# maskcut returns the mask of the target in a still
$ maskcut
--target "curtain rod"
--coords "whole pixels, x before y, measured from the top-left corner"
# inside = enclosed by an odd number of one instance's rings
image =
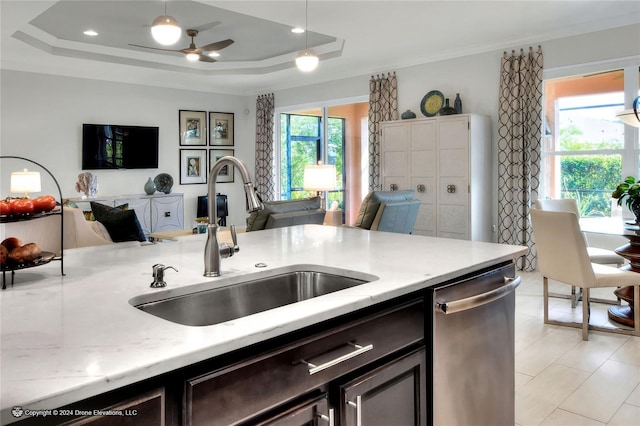
[[[538,51],[540,54],[542,50],[541,45],[538,45]],[[524,53],[524,52],[523,48],[520,48],[520,55],[523,55]],[[511,52],[512,55],[515,55],[517,51],[513,50]],[[504,57],[508,56],[507,55],[507,51],[504,51],[503,54]],[[531,52],[533,51],[533,47],[530,46],[529,49],[530,53]]]

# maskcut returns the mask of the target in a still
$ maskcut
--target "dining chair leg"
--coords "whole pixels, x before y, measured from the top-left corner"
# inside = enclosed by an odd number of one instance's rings
[[[548,279],[547,277],[543,277],[543,321],[546,325],[547,324],[549,319],[548,316],[548,296],[549,298],[548,289]]]
[[[640,336],[640,286],[634,286],[634,299],[632,307],[633,307],[634,319],[634,336]]]
[[[582,291],[582,316],[583,314],[582,321],[582,335],[583,341],[588,341],[589,318],[590,314],[589,297],[589,288],[583,288]]]

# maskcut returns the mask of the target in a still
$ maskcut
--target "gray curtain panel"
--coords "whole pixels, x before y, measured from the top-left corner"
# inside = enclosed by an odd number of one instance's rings
[[[372,76],[370,80],[369,111],[368,115],[369,137],[369,191],[381,190],[380,167],[380,142],[381,136],[380,123],[383,121],[398,120],[397,83],[395,72],[392,74]]]
[[[273,138],[274,126],[274,93],[258,96],[256,104],[256,143],[255,166],[255,188],[260,197],[264,200],[271,200],[275,199],[275,181],[274,174],[275,170]]]
[[[511,57],[504,53],[501,66],[498,120],[498,243],[529,246],[529,253],[518,261],[518,268],[525,271],[533,271],[536,266],[536,255],[532,237],[532,229],[529,218],[529,208],[538,196],[541,162],[542,128],[542,81],[543,59],[542,51],[540,47],[535,52],[530,47],[528,54],[521,50],[519,55],[512,51]]]

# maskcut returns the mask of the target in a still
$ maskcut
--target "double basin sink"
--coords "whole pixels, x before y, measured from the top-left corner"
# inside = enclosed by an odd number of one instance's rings
[[[358,272],[325,267],[317,265],[298,265],[285,268],[250,274],[240,278],[236,277],[230,278],[227,285],[221,281],[211,281],[175,289],[171,289],[132,298],[129,303],[142,311],[175,323],[191,326],[207,326],[224,322],[324,295],[376,280],[378,277]]]

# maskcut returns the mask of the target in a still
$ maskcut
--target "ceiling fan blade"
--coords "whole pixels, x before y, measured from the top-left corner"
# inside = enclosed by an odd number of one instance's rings
[[[164,51],[173,52],[181,52],[181,50],[169,49],[152,47],[148,46],[139,45],[133,44],[129,44],[130,46],[143,48],[148,49]]]
[[[213,62],[217,62],[217,60],[207,55],[200,54],[199,57],[199,61],[212,63]]]
[[[234,40],[230,39],[225,39],[227,40],[224,40],[209,44],[202,46],[198,49],[201,51],[217,51],[222,49],[234,43]]]

